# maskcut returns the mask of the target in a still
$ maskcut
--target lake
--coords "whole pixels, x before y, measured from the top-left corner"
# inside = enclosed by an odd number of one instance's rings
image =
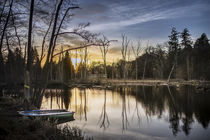
[[[114,139],[119,140],[123,139],[138,140],[136,139],[147,140],[156,139],[161,140],[178,139],[183,140],[187,139],[194,140],[204,140],[210,138],[210,130],[209,126],[210,118],[210,93],[200,92],[196,92],[195,87],[189,86],[174,87],[162,86],[155,87],[149,86],[129,86],[125,87],[116,87],[112,89],[88,88],[58,89],[47,89],[42,101],[41,108],[44,109],[66,109],[75,112],[74,121],[67,122],[59,125],[62,129],[62,126],[67,125],[78,127],[84,132],[86,136],[90,136],[96,139]]]

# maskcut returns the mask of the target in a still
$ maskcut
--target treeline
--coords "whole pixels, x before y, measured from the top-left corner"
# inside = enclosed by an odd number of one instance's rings
[[[124,77],[123,70],[125,64],[125,79],[168,79],[170,75],[170,79],[180,79],[191,80],[195,79],[200,80],[210,80],[210,47],[209,40],[204,32],[199,38],[197,38],[193,44],[193,42],[187,29],[180,33],[177,32],[175,28],[173,28],[169,37],[169,41],[163,44],[159,44],[155,46],[148,46],[142,50],[142,54],[135,59],[136,60],[128,61],[121,60],[116,63],[112,63],[112,65],[106,65],[106,73],[108,78],[119,78],[119,79]],[[83,79],[87,78],[91,74],[104,74],[104,64],[100,62],[92,62],[89,66],[87,63],[87,59],[86,57],[88,52],[80,50],[81,57],[75,59],[80,59],[80,62],[74,65],[72,61],[73,56],[71,53],[71,51],[60,54],[57,60],[51,63],[49,75],[48,80],[56,80],[63,81],[67,83],[71,80],[79,79]],[[7,56],[3,57],[5,61],[4,66],[5,75],[1,75],[2,82],[11,83],[24,83],[24,75],[25,57],[23,52],[17,47],[14,51],[10,50]],[[38,82],[42,80],[41,73],[43,70],[40,59],[39,54],[35,48],[33,48],[31,53],[32,55],[32,69],[31,76],[33,82]]]
[[[154,79],[181,79],[190,80],[194,79],[201,80],[210,80],[210,47],[209,40],[204,32],[200,37],[196,39],[194,44],[189,33],[188,29],[184,29],[181,33],[177,32],[175,28],[173,28],[169,37],[169,41],[163,44],[159,44],[155,46],[147,46],[143,49],[142,54],[132,61],[126,61],[126,69],[125,74],[127,79],[136,79],[134,78],[141,79],[147,78]],[[123,70],[124,60],[121,60],[106,67],[107,71],[107,78],[123,78]],[[94,73],[103,73],[103,64],[96,63],[92,65],[90,72]]]

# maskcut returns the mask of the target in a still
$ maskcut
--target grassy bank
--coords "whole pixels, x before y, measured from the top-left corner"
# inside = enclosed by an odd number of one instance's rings
[[[195,86],[210,87],[210,81],[193,80],[187,80],[173,79],[169,81],[171,82],[169,82],[166,80],[161,80],[151,79],[139,80],[127,79],[123,80],[125,79],[107,79],[105,80],[105,79],[100,81],[101,84],[106,84],[115,86],[134,85],[141,85],[156,86],[167,85],[172,86],[189,85]]]
[[[28,104],[20,99],[16,99],[9,97],[1,97],[0,100],[0,139],[3,140],[16,140],[14,139],[21,140],[51,140],[81,140],[90,139],[92,138],[87,138],[83,135],[82,131],[77,128],[71,128],[70,126],[66,126],[62,129],[59,129],[54,123],[50,123],[50,122],[38,119],[31,119],[27,117],[23,117],[18,115],[17,111],[19,110],[30,109],[35,109],[35,107],[31,106],[26,107],[27,105]]]

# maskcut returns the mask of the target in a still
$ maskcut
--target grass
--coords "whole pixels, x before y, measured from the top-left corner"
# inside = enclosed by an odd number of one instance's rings
[[[17,112],[19,109],[24,109],[25,107],[24,102],[18,99],[10,98],[12,97],[2,98],[1,96],[0,101],[0,139],[3,140],[55,140],[88,140],[93,138],[85,137],[85,136],[83,132],[79,129],[75,127],[70,127],[69,125],[65,125],[62,129],[58,127],[54,123],[44,120],[39,119],[39,118],[35,119],[31,119],[27,117],[23,117],[18,115]],[[33,105],[29,108],[34,109]]]

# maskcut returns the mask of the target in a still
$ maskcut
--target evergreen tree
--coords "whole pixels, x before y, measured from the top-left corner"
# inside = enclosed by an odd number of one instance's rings
[[[193,53],[194,57],[194,68],[195,76],[193,76],[197,79],[210,79],[210,75],[209,73],[210,67],[209,63],[210,65],[210,47],[209,40],[206,35],[207,34],[203,33],[200,38],[197,39],[194,45],[194,49]]]
[[[181,43],[182,47],[184,48],[183,53],[181,58],[184,58],[182,59],[187,61],[183,61],[183,64],[184,70],[181,71],[185,73],[183,74],[182,75],[183,78],[188,80],[191,79],[192,68],[191,67],[192,63],[191,65],[191,59],[192,45],[193,43],[188,29],[186,27],[181,34],[181,40],[182,38]]]
[[[179,38],[179,32],[177,32],[175,27],[173,27],[171,33],[171,35],[167,37],[169,37],[168,45],[169,43],[169,54],[168,58],[169,62],[168,62],[170,67],[169,70],[171,67],[170,73],[168,79],[169,81],[172,74],[173,72],[174,74],[174,78],[176,78],[177,67],[178,59],[178,54],[181,48],[180,49],[179,41],[178,36]],[[174,70],[175,72],[172,71]]]
[[[191,36],[188,29],[186,27],[181,34],[181,40],[182,38],[181,43],[181,44],[184,48],[185,49],[191,49],[192,47],[193,42],[192,41]]]

